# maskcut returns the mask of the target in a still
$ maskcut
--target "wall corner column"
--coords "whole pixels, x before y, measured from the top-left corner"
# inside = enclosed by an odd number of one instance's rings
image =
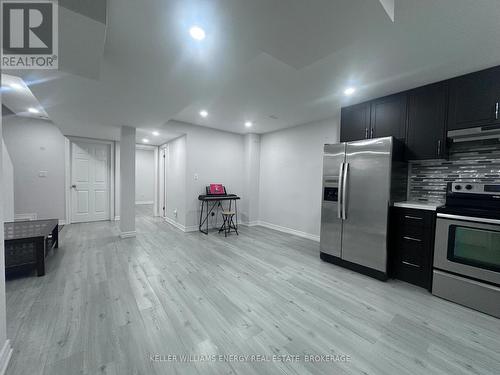
[[[124,126],[121,127],[120,150],[120,237],[125,238],[136,237],[135,214],[135,177],[136,129],[132,127]]]
[[[249,225],[257,225],[259,218],[259,200],[260,178],[260,146],[261,138],[259,134],[250,133],[245,135],[244,140],[244,165],[243,206],[243,222]]]

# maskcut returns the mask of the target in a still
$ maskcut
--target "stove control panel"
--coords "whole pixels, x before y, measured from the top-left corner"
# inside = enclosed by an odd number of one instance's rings
[[[456,182],[451,184],[451,190],[449,193],[474,194],[495,195],[500,195],[500,184],[488,184],[474,183],[460,182]]]

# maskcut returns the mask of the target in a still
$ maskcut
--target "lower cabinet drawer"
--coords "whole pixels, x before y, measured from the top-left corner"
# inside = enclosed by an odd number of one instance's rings
[[[400,260],[396,266],[394,276],[398,279],[405,281],[418,286],[429,289],[430,287],[430,275],[423,266],[411,262]]]
[[[433,248],[434,244],[435,216],[433,212],[410,209],[393,208],[391,212],[390,229],[390,246],[389,250],[390,266],[390,274],[395,278],[429,289],[431,289]]]
[[[424,262],[425,255],[424,253],[425,249],[422,243],[409,246],[409,245],[404,246],[399,249],[398,260],[404,264],[417,268],[421,268],[425,266]]]

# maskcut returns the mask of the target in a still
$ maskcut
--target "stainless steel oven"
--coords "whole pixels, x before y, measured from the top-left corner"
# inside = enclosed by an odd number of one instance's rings
[[[498,206],[500,202],[500,197],[497,192],[487,190],[497,190],[497,185],[467,184],[453,183],[448,186],[446,207],[438,209],[436,225],[435,247],[434,251],[433,294],[462,304],[495,316],[500,317],[500,211]]]
[[[436,228],[436,240],[434,262],[434,267],[440,269],[475,279],[500,285],[500,220],[485,219],[448,214],[438,213]]]

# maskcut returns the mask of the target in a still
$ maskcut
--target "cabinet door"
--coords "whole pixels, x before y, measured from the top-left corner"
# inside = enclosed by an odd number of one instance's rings
[[[369,133],[370,123],[370,103],[363,103],[360,104],[342,108],[341,113],[341,129],[340,136],[341,142],[347,142],[365,139]]]
[[[500,67],[493,68],[459,77],[450,80],[450,95],[448,125],[448,130],[455,130],[481,126],[491,124],[500,123],[500,88]]]
[[[370,138],[375,138],[392,136],[404,141],[406,129],[406,92],[378,99],[373,101],[371,107],[371,125]]]
[[[408,160],[440,159],[444,157],[446,152],[446,116],[447,94],[447,83],[438,83],[413,90],[408,93],[408,101],[407,151],[406,158]]]

